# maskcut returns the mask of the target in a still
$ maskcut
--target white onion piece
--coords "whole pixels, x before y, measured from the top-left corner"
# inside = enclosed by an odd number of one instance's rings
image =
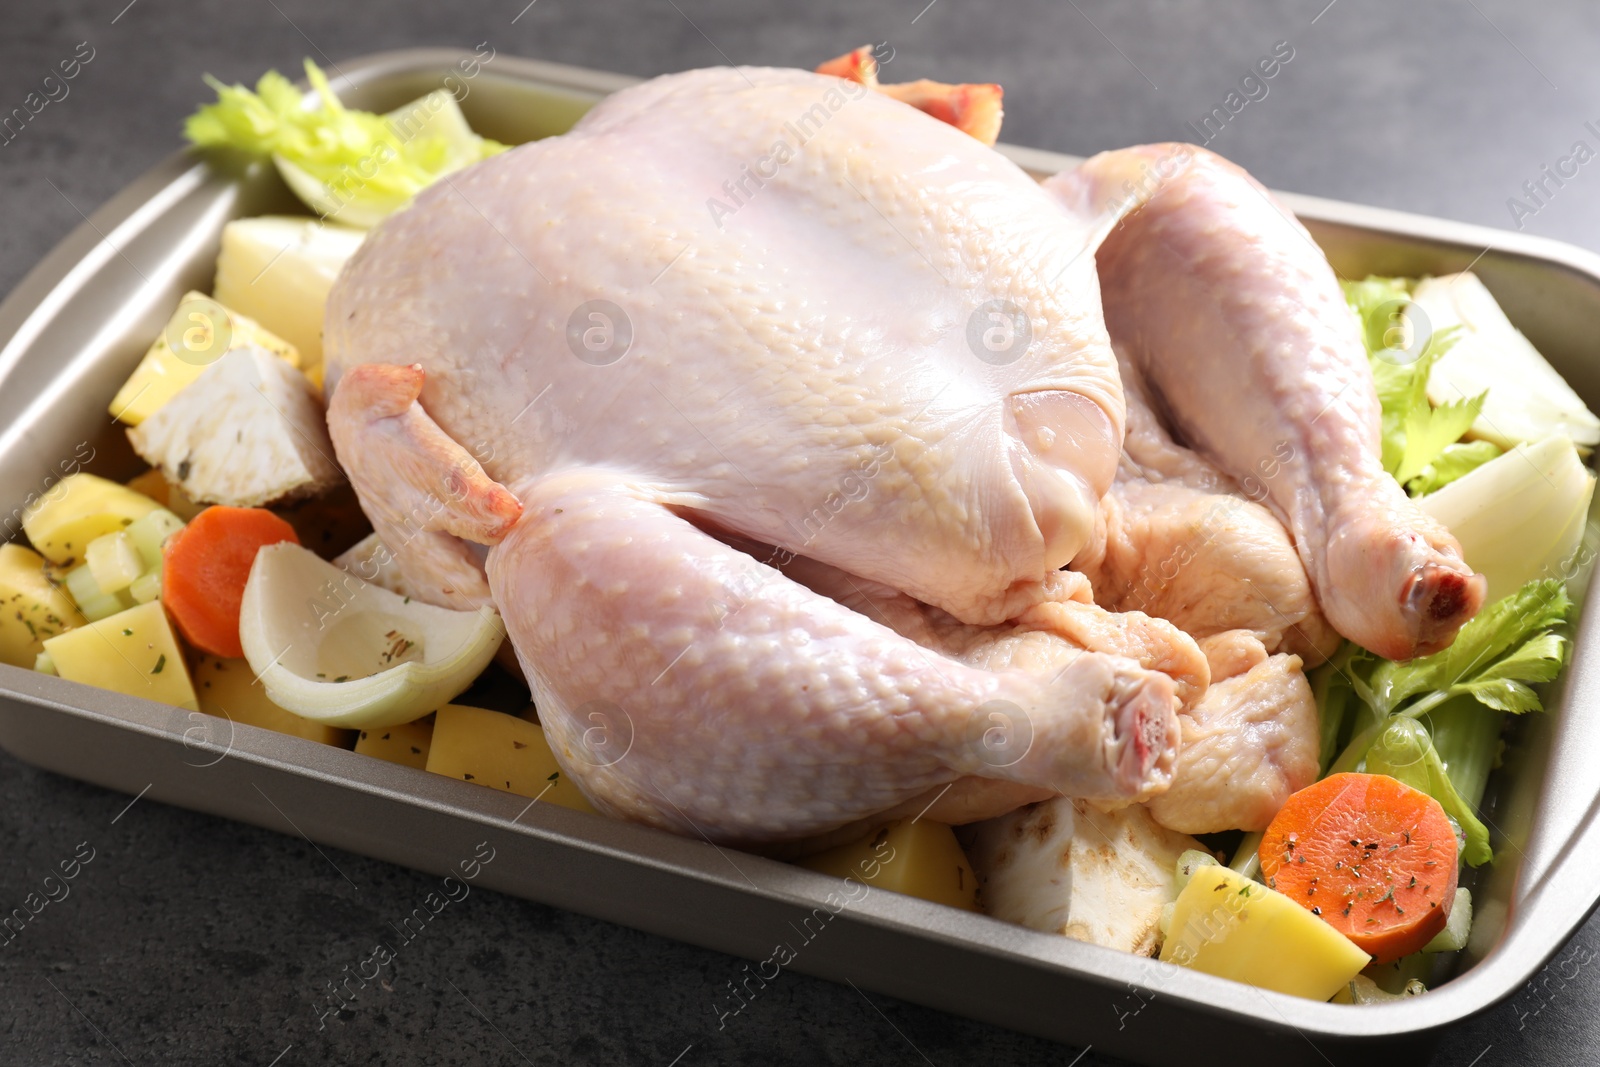
[[[468,688],[493,657],[505,635],[501,617],[491,608],[462,612],[413,601],[366,582],[293,543],[282,543],[261,548],[254,561],[241,604],[240,633],[245,655],[274,703],[306,718],[348,728],[382,727],[410,722],[437,709]]]
[[[1433,404],[1473,397],[1487,390],[1485,404],[1471,431],[1473,436],[1493,441],[1503,447],[1534,442],[1554,433],[1563,433],[1585,449],[1600,444],[1600,420],[1522,333],[1513,326],[1488,289],[1471,273],[1423,279],[1415,287],[1412,301],[1424,311],[1433,333],[1451,326],[1461,327],[1455,342],[1432,368],[1426,390]]]
[[[1557,433],[1533,444],[1521,445],[1417,501],[1420,508],[1444,524],[1461,544],[1466,562],[1487,579],[1489,603],[1509,595],[1531,579],[1549,577],[1567,578],[1583,534],[1596,480],[1582,462],[1571,439]]]

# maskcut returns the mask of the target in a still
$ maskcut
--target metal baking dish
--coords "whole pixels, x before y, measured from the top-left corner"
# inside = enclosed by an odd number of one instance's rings
[[[891,893],[873,892],[831,917],[824,904],[835,880],[771,860],[547,805],[308,742],[0,665],[0,746],[36,765],[131,794],[226,816],[422,870],[444,874],[486,838],[499,853],[480,878],[488,887],[755,960],[766,960],[781,941],[796,949],[795,969],[1020,1030],[1160,1065],[1234,1060],[1239,1038],[1261,1059],[1318,1065],[1412,1059],[1429,1047],[1440,1029],[1511,995],[1556,951],[1600,899],[1600,719],[1575,713],[1600,699],[1600,620],[1588,619],[1577,633],[1574,659],[1547,715],[1528,716],[1491,795],[1499,863],[1477,886],[1477,927],[1455,978],[1417,1001],[1361,1009],[1284,997]],[[186,289],[209,287],[221,226],[234,216],[302,210],[267,166],[230,171],[180,152],[101,208],[44,260],[0,307],[0,502],[20,504],[94,449],[89,468],[116,478],[139,466],[106,413],[107,402]],[[1589,351],[1600,331],[1600,256],[1537,238],[1306,197],[1286,197],[1344,276],[1476,270],[1525,332],[1590,403],[1600,407],[1600,364]],[[598,98],[633,82],[619,76],[500,56],[466,79],[456,51],[392,52],[342,63],[336,85],[352,105],[386,111],[445,83],[468,86],[463,108],[479,131],[510,143],[561,132]],[[1070,156],[1006,147],[1025,168],[1042,175],[1076,163]]]

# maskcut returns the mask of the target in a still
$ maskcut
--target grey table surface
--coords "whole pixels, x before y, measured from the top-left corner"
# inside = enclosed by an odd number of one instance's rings
[[[1007,141],[1080,154],[1137,142],[1195,138],[1194,127],[1278,41],[1289,42],[1294,58],[1211,144],[1275,187],[1535,232],[1600,250],[1600,164],[1533,200],[1522,187],[1581,142],[1600,147],[1585,121],[1600,120],[1600,6],[1579,1],[1527,6],[1504,0],[1181,2],[907,0],[767,5],[720,0],[462,0],[389,4],[306,0],[0,0],[0,113],[20,105],[52,67],[86,41],[94,55],[70,89],[0,150],[0,292],[7,291],[90,211],[177,147],[181,119],[206,95],[200,74],[253,82],[261,71],[415,45],[473,46],[643,76],[724,62],[808,66],[860,43],[890,41],[900,76],[1004,83]],[[52,904],[0,956],[0,1063],[304,1064],[681,1063],[1105,1064],[1117,1061],[851,989],[787,973],[735,1024],[719,1032],[710,1006],[738,964],[728,957],[485,891],[475,894],[398,964],[390,988],[370,990],[344,1018],[319,1031],[311,1005],[392,916],[405,913],[432,888],[432,878],[346,853],[323,855],[306,841],[144,801],[121,813],[129,798],[30,768],[0,753],[0,905],[15,905],[83,841],[96,853],[67,898]],[[1600,1063],[1600,969],[1585,966],[1600,948],[1596,919],[1525,990],[1449,1035],[1433,1062],[1440,1067]]]

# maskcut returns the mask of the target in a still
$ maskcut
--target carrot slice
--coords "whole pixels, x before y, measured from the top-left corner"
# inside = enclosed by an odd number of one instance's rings
[[[1382,964],[1419,950],[1446,925],[1458,880],[1457,840],[1441,804],[1425,793],[1386,775],[1338,773],[1292,794],[1264,833],[1259,853],[1265,883],[1318,915]]]
[[[187,642],[200,650],[229,659],[244,656],[239,633],[239,621],[243,591],[259,548],[284,541],[299,543],[293,526],[266,509],[211,506],[202,511],[167,542],[163,554],[162,603]]]

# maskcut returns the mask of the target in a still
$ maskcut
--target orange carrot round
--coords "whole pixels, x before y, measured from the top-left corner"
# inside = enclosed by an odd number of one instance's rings
[[[239,621],[243,591],[259,548],[284,541],[299,543],[292,525],[266,509],[211,506],[202,511],[167,542],[163,552],[162,603],[185,639],[196,648],[228,659],[244,656],[239,633]]]
[[[1339,772],[1292,795],[1263,834],[1259,854],[1265,883],[1318,915],[1382,964],[1419,950],[1446,926],[1458,879],[1457,843],[1453,828],[1439,803],[1427,794],[1386,775]]]

